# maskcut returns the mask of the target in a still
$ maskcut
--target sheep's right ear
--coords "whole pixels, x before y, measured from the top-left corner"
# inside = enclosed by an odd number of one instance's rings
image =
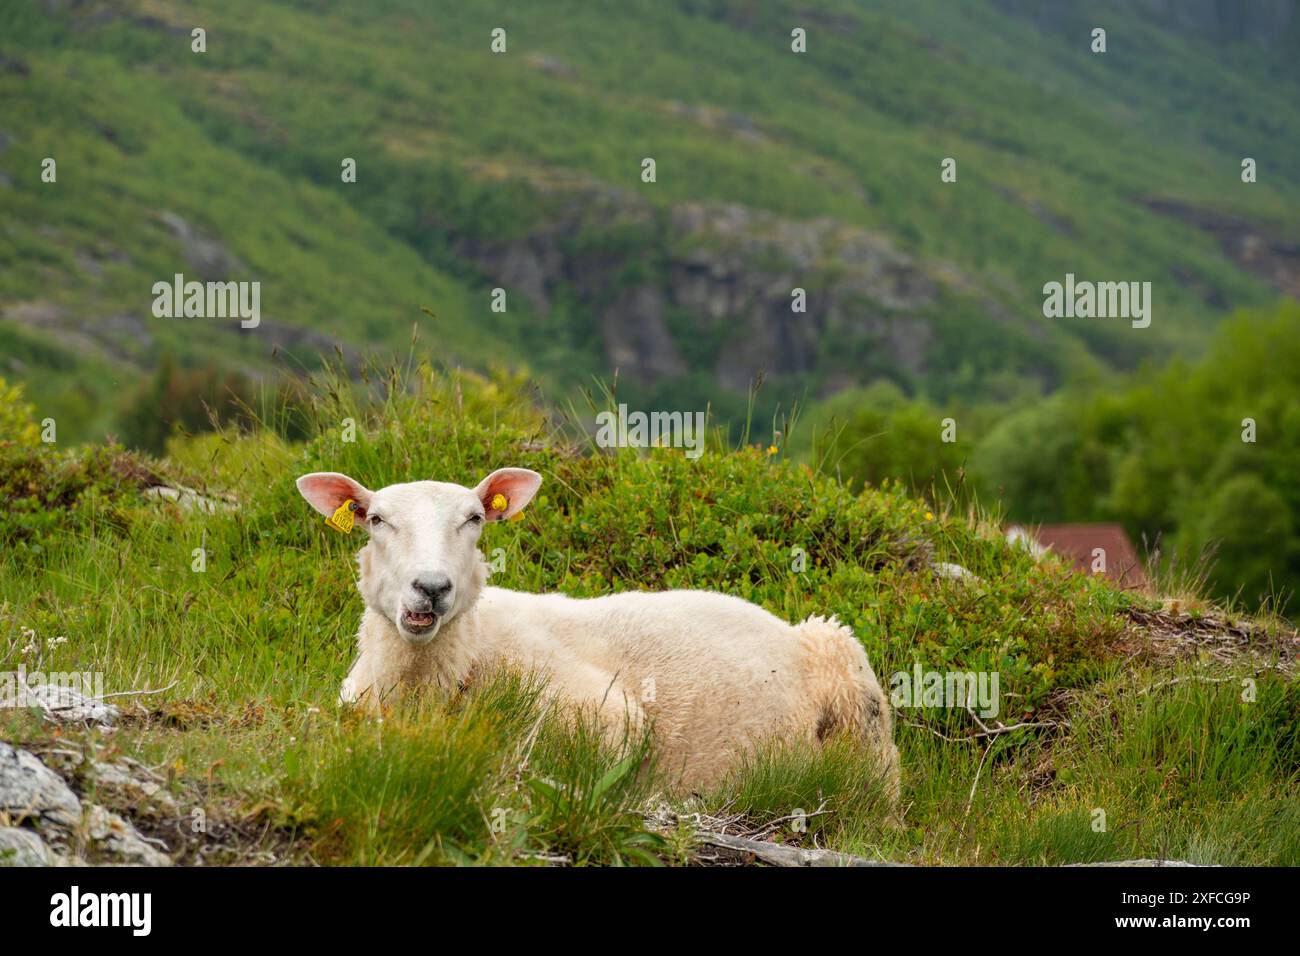
[[[332,516],[349,498],[358,504],[356,515],[358,521],[364,517],[373,493],[349,477],[339,473],[325,472],[307,474],[297,479],[296,484],[301,494],[318,512],[327,517]]]

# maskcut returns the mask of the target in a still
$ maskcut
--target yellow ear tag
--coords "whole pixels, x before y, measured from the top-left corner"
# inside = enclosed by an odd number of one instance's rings
[[[509,505],[508,497],[498,492],[491,498],[490,505],[492,509],[501,512],[506,511]]]
[[[354,526],[354,513],[358,506],[354,500],[348,498],[333,514],[325,520],[326,525],[339,532],[346,534],[350,534]]]

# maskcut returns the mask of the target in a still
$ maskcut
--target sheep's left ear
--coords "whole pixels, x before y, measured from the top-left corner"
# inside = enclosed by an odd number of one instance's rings
[[[531,470],[519,468],[503,468],[495,471],[482,480],[473,491],[484,505],[486,521],[506,520],[518,513],[532,500],[539,488],[542,480],[541,475]],[[503,497],[506,505],[500,508]]]

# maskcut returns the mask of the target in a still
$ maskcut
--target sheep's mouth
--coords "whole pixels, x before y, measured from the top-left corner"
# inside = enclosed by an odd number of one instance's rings
[[[414,635],[420,635],[426,633],[434,627],[437,621],[437,615],[430,611],[424,612],[416,612],[403,608],[400,618],[400,622],[404,630]]]

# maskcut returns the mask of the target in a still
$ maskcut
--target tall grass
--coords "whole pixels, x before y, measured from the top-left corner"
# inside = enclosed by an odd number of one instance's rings
[[[1172,674],[1120,658],[1133,597],[1026,554],[956,514],[936,514],[895,486],[854,490],[759,449],[713,447],[695,462],[673,449],[578,452],[514,380],[418,366],[386,370],[356,384],[326,372],[305,405],[312,438],[295,444],[264,430],[174,439],[169,460],[122,459],[120,451],[0,444],[0,491],[11,504],[0,518],[0,668],[102,672],[107,691],[166,690],[122,701],[129,713],[113,738],[65,730],[55,746],[40,721],[0,714],[0,733],[36,745],[121,750],[165,771],[189,813],[197,803],[238,831],[250,814],[275,826],[295,862],[399,864],[683,861],[681,841],[649,833],[641,812],[664,799],[683,813],[738,817],[760,832],[908,862],[1061,862],[1180,854],[1211,862],[1297,863],[1298,728],[1295,678],[1249,672],[1208,658]],[[426,477],[471,483],[506,463],[542,472],[544,487],[521,521],[492,527],[482,546],[505,559],[494,585],[591,595],[632,588],[706,587],[749,598],[788,620],[834,612],[856,632],[882,681],[911,667],[999,672],[1003,721],[1051,725],[975,739],[969,714],[958,708],[898,708],[896,737],[902,758],[902,827],[887,826],[870,764],[846,744],[758,753],[724,785],[706,794],[678,794],[657,778],[643,737],[609,742],[573,714],[547,712],[527,678],[504,674],[450,700],[416,699],[373,719],[338,707],[336,691],[352,660],[361,603],[355,589],[357,539],[330,533],[298,496],[292,480],[304,471],[341,470],[372,486]],[[158,476],[230,495],[236,507],[205,513],[144,497],[140,483]],[[937,581],[930,560],[959,560],[979,581]],[[32,498],[31,475],[51,475],[59,494]],[[1254,699],[1242,699],[1245,677],[1256,680]],[[801,809],[807,828],[790,826]]]
[[[449,702],[418,699],[387,711],[383,720],[371,721],[342,716],[285,753],[287,797],[300,818],[309,821],[317,852],[368,865],[493,862],[536,859],[582,864],[655,863],[662,841],[647,831],[637,809],[645,801],[652,776],[648,738],[644,733],[615,744],[607,740],[590,720],[558,712],[543,703],[538,681],[512,672],[487,675],[477,687]]]

